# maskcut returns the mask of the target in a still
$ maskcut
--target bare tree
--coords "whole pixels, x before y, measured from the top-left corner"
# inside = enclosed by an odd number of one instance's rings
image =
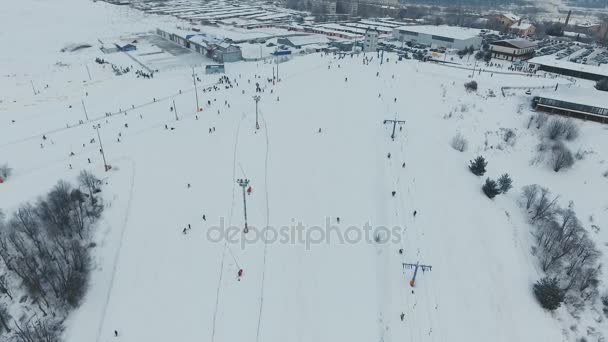
[[[552,149],[552,153],[550,162],[553,170],[556,172],[558,172],[562,169],[571,167],[574,163],[574,158],[570,150],[561,142],[558,142],[553,145]]]
[[[5,180],[9,178],[12,174],[13,169],[10,167],[6,163],[2,165],[0,165],[0,176],[5,179]]]
[[[524,200],[526,210],[529,210],[531,208],[532,204],[536,202],[538,194],[539,194],[541,188],[539,185],[533,184],[535,185],[527,185],[522,188],[522,196]]]
[[[565,122],[562,120],[558,118],[553,118],[549,123],[546,129],[546,134],[548,138],[552,140],[556,140],[560,139],[563,135],[565,131]]]
[[[461,133],[457,133],[452,139],[451,144],[452,148],[453,148],[458,151],[463,152],[465,151],[468,145],[467,141]]]
[[[10,333],[11,329],[8,323],[10,321],[11,317],[7,307],[4,303],[0,302],[0,335],[5,331]]]

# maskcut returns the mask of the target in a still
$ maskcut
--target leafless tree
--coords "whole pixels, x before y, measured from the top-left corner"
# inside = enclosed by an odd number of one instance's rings
[[[465,151],[468,145],[467,141],[461,133],[457,133],[452,139],[451,144],[452,148],[453,148],[458,151],[463,152]]]
[[[8,179],[12,174],[12,168],[7,165],[9,164],[2,164],[4,165],[0,165],[0,176],[5,179]]]
[[[558,173],[562,169],[571,167],[574,163],[574,158],[571,152],[564,144],[560,142],[556,142],[552,148],[551,154],[551,158],[550,162],[553,170]]]
[[[0,302],[0,337],[4,331],[11,333],[11,329],[8,323],[10,321],[11,317],[7,307],[4,303]]]

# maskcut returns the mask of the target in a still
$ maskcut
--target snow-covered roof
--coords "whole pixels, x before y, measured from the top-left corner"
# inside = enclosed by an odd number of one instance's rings
[[[516,23],[510,26],[511,29],[522,30],[527,30],[534,26],[531,23],[527,22],[523,22],[521,23]]]
[[[537,64],[553,67],[566,69],[589,73],[603,76],[608,77],[608,67],[605,63],[600,66],[578,63],[572,62],[565,60],[558,60],[554,58],[556,57],[551,55],[548,55],[531,58],[533,59],[528,60],[528,63]]]
[[[414,25],[410,26],[401,26],[395,29],[400,30],[413,32],[444,37],[456,39],[460,40],[464,40],[476,37],[480,35],[481,31],[478,29],[466,28],[454,26],[440,25],[442,26],[424,25]]]
[[[579,104],[593,106],[593,107],[608,108],[608,92],[597,90],[593,88],[563,88],[556,91],[549,91],[541,93],[538,96],[545,98]]]
[[[532,47],[536,47],[534,46],[538,45],[534,42],[523,39],[507,39],[505,40],[501,40],[490,43],[490,45],[502,46],[506,45],[510,45],[516,48],[520,49],[524,49]]]
[[[518,16],[512,13],[502,13],[502,15],[512,21],[519,21],[521,18]]]
[[[286,37],[293,45],[300,46],[315,44],[325,44],[329,42],[330,41],[326,36],[322,35],[301,35],[303,36],[298,36]]]

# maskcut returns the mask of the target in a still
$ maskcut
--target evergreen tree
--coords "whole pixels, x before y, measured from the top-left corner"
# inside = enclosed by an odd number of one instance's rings
[[[508,174],[506,173],[505,172],[498,180],[499,188],[501,193],[507,193],[512,187],[512,180]]]
[[[485,174],[486,170],[485,168],[487,164],[486,160],[481,156],[478,156],[475,160],[470,162],[469,168],[472,173],[478,176],[482,176]]]
[[[497,182],[489,178],[487,178],[485,183],[482,187],[483,192],[491,199],[495,197],[496,195],[500,193],[500,189],[498,187]]]
[[[491,51],[486,51],[484,57],[484,61],[486,62],[490,62],[491,58],[492,58],[492,54]]]
[[[598,80],[595,86],[596,89],[599,90],[604,91],[608,91],[608,78],[605,78]]]
[[[534,293],[537,299],[543,308],[550,310],[554,310],[558,308],[564,300],[564,291],[559,288],[557,278],[544,277],[535,283],[533,287]]]

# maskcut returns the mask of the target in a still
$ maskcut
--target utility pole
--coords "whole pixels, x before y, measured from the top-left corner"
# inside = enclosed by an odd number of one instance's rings
[[[253,98],[255,102],[256,106],[256,130],[260,129],[259,128],[258,113],[258,102],[260,101],[261,97],[258,95],[254,95]]]
[[[474,66],[471,76],[472,79],[474,76],[474,74],[477,62],[477,59],[475,59],[475,63]]]
[[[392,132],[391,137],[394,142],[395,138],[396,125],[399,124],[401,125],[406,123],[404,122],[406,121],[393,119],[394,120],[384,120],[383,124],[391,123],[393,124],[393,128]]]
[[[248,233],[247,213],[246,206],[246,188],[249,184],[249,180],[247,179],[237,179],[237,183],[242,187],[243,193],[244,213],[244,218],[245,222],[244,233]]]
[[[276,60],[277,76],[277,83],[279,80],[279,56],[276,56]]]
[[[35,88],[32,79],[30,82],[35,96],[36,94],[37,96],[37,92]]]
[[[178,121],[179,120],[176,108],[175,101],[174,99],[173,102],[173,107],[175,114],[176,121]]]
[[[406,269],[414,268],[414,273],[412,278],[409,283],[411,287],[415,287],[415,281],[418,269],[420,268],[423,272],[432,270],[432,266],[426,265],[420,265],[418,261],[416,264],[404,263],[403,264],[403,268]]]
[[[88,74],[89,80],[92,80],[89,68],[88,69],[88,64],[84,65],[86,66],[86,69]]]
[[[89,121],[89,119],[86,108],[84,101],[85,100],[81,100],[83,106],[84,112],[86,119],[86,121]]]
[[[196,112],[198,112],[200,111],[198,95],[197,86],[196,76],[194,66],[192,68],[192,74],[195,91],[196,105]],[[174,107],[175,109],[175,106]]]
[[[104,164],[104,169],[106,172],[109,171],[110,168],[108,164],[107,163],[103,147],[99,131],[99,126],[96,125],[95,128],[97,132],[100,148],[100,152],[101,152]]]

